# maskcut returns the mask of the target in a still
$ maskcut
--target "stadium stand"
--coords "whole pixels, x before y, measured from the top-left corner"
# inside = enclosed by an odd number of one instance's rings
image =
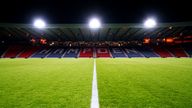
[[[2,57],[5,52],[6,52],[7,48],[2,46],[0,48],[0,57]]]
[[[188,56],[191,57],[192,57],[192,48],[188,47],[183,48],[185,49],[186,53],[188,53]]]
[[[133,57],[144,57],[141,53],[133,48],[129,47],[130,48],[124,48],[124,50],[128,57],[132,58]]]
[[[111,57],[115,58],[122,57],[127,57],[131,58],[138,57],[148,57],[146,58],[153,57],[164,57],[162,58],[171,57],[191,57],[192,55],[192,48],[189,46],[182,46],[184,47],[178,46],[157,46],[153,47],[145,46],[137,46],[117,47],[110,47],[108,50],[108,47],[103,47],[83,48],[73,47],[74,48],[60,47],[56,46],[54,47],[46,46],[48,47],[38,46],[30,46],[22,47],[24,46],[14,45],[16,46],[11,46],[7,48],[5,47],[0,47],[0,53],[1,57],[6,58],[53,58],[60,58],[67,57],[72,58],[83,57],[90,58],[95,57],[99,58],[106,57]]]
[[[117,48],[118,47],[114,48],[110,48],[111,53],[113,58],[120,57],[127,57],[127,56],[123,50],[124,49],[119,48],[121,47]]]
[[[110,53],[108,49],[109,48],[96,48],[96,57],[100,58],[101,57],[111,57],[110,54]]]
[[[80,57],[90,57],[88,58],[93,57],[93,49],[91,48],[82,48],[80,52],[79,58]]]
[[[162,47],[156,46],[158,47],[154,47],[154,51],[162,57],[164,58],[167,57],[174,57],[168,50]]]
[[[80,50],[79,48],[69,48],[66,52],[63,57],[76,58],[77,58]]]
[[[181,47],[169,46],[171,47],[167,47],[167,49],[171,52],[177,57],[188,57],[183,48]]]
[[[34,58],[43,58],[47,56],[51,51],[53,49],[49,48],[41,48],[40,50],[35,53],[35,54],[30,57]]]
[[[20,53],[22,53],[20,52],[24,50],[24,47],[17,45],[11,45],[13,46],[9,46],[9,47],[5,53],[3,57],[6,58],[14,58]]]
[[[67,49],[61,48],[53,48],[52,50],[47,57],[50,58],[61,58],[64,54],[66,50]]]
[[[160,56],[156,54],[153,50],[153,49],[146,46],[138,46],[136,47],[135,47],[138,51],[142,53],[145,57],[149,58],[150,57],[158,57]]]
[[[26,49],[17,56],[20,58],[28,58],[29,57],[40,49],[40,47],[26,47],[28,48],[24,48]]]

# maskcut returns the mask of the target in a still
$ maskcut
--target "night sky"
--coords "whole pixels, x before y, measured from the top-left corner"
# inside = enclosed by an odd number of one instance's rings
[[[86,23],[91,16],[97,16],[105,23],[141,23],[146,18],[152,16],[156,18],[160,22],[177,22],[192,21],[192,7],[190,7],[191,3],[186,0],[2,0],[0,4],[0,23],[32,23],[33,19],[37,17],[43,18],[49,23]]]

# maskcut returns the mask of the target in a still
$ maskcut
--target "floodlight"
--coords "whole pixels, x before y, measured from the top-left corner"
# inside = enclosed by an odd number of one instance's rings
[[[97,29],[101,27],[101,23],[99,19],[97,18],[94,18],[90,19],[89,23],[89,27],[93,29]]]
[[[37,19],[35,20],[33,26],[34,24],[34,27],[41,29],[46,27],[46,24],[44,20],[40,19]]]
[[[147,19],[144,23],[144,26],[147,28],[154,28],[157,24],[156,20],[152,18]]]

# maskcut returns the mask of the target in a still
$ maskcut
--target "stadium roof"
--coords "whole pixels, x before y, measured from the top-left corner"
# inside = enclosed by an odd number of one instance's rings
[[[182,34],[183,35],[192,35],[192,22],[181,22],[177,23],[160,23],[156,28],[148,29],[143,27],[143,24],[136,24],[132,23],[126,24],[103,24],[101,29],[96,30],[92,30],[86,25],[88,24],[50,24],[44,29],[40,29],[34,28],[34,26],[30,24],[8,24],[4,23],[0,24],[0,39],[4,39],[11,38],[15,40],[25,41],[33,38],[37,39],[44,38],[48,40],[58,41],[56,40],[67,41],[119,41],[140,40],[144,40],[142,39],[146,37],[149,38],[160,38],[177,36]]]

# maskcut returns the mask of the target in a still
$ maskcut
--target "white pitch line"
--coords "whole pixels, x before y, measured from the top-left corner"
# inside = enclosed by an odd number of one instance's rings
[[[92,94],[91,103],[91,107],[89,108],[99,108],[99,103],[98,92],[97,81],[96,68],[96,59],[94,59],[94,66],[93,75],[92,88]]]

